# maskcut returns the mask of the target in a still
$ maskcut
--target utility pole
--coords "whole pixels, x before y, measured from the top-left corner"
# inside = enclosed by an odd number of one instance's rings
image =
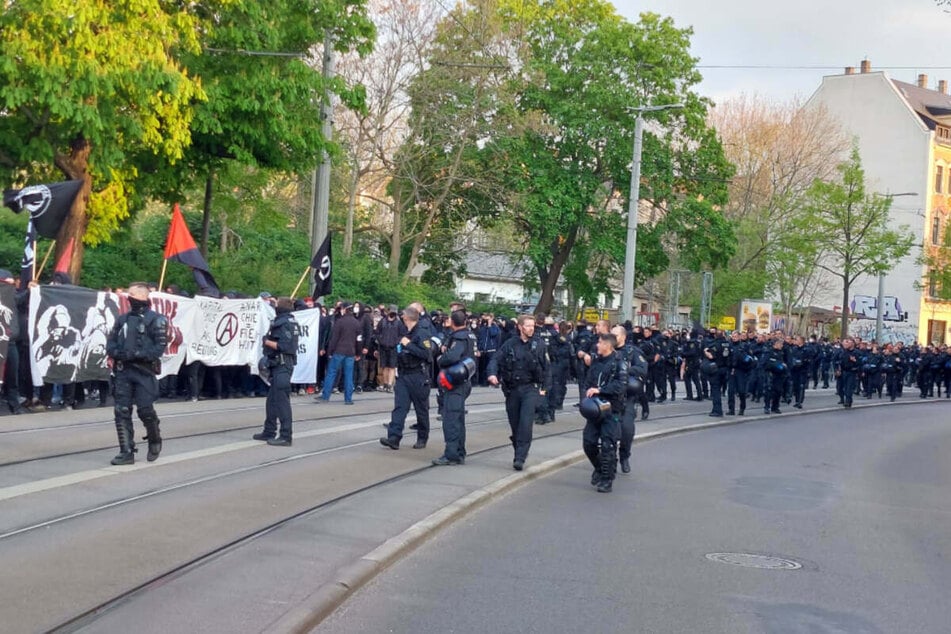
[[[628,212],[625,264],[620,312],[620,319],[622,323],[629,320],[633,321],[632,315],[635,274],[636,242],[638,219],[639,195],[643,129],[643,113],[685,107],[682,103],[632,108],[636,113],[631,174],[631,189]]]
[[[311,253],[314,254],[328,233],[329,200],[331,158],[327,151],[323,150],[321,160],[313,178],[314,192],[314,202],[311,223]],[[322,135],[326,143],[331,142],[333,131],[333,98],[332,91],[327,87],[322,97],[320,107],[320,116]],[[332,36],[328,30],[325,34],[322,73],[328,87],[335,74],[335,65]],[[315,281],[310,279],[310,292],[313,293]]]
[[[883,322],[884,305],[885,283],[885,273],[879,273],[878,280],[878,291],[876,307],[876,320],[875,341],[881,346],[883,342],[884,329]],[[917,192],[902,192],[900,193],[887,193],[882,196],[892,201],[895,197],[912,196],[918,196]]]

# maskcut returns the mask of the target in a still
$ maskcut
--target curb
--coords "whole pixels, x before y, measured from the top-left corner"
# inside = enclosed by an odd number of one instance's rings
[[[588,459],[582,450],[577,450],[529,467],[525,471],[511,474],[465,495],[414,524],[352,563],[339,569],[335,574],[336,580],[325,583],[263,631],[267,634],[310,632],[332,613],[355,592],[392,564],[409,553],[435,533],[495,498],[533,480]],[[634,444],[697,431],[761,421],[844,410],[840,405],[809,410],[796,410],[777,415],[762,414],[723,419],[643,433],[635,437]],[[933,399],[857,405],[851,409],[947,402],[943,399]]]

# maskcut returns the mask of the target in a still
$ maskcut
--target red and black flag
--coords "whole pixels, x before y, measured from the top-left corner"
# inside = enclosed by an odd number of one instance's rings
[[[331,236],[329,231],[323,242],[314,255],[310,265],[315,272],[314,277],[315,285],[312,297],[316,300],[321,297],[328,295],[332,292],[332,268],[331,245]]]
[[[173,260],[191,267],[195,279],[201,294],[216,298],[221,296],[220,290],[211,273],[208,264],[202,256],[195,242],[190,233],[177,202],[173,209],[173,215],[167,238],[164,256],[166,260]]]
[[[36,232],[40,236],[54,240],[66,219],[76,196],[84,184],[81,179],[56,183],[30,186],[17,190],[3,190],[3,204],[15,212],[28,211]]]

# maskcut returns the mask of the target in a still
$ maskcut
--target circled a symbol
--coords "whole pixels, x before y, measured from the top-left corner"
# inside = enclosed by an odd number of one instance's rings
[[[238,324],[238,317],[233,313],[226,313],[221,318],[218,323],[216,330],[216,341],[222,347],[228,345],[237,335],[239,329]]]

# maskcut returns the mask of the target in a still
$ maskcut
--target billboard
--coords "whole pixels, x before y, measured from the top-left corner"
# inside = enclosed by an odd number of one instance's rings
[[[758,334],[765,334],[771,331],[772,323],[772,306],[771,302],[760,300],[743,300],[740,305],[740,312],[739,316],[740,330],[748,332],[754,332]]]

